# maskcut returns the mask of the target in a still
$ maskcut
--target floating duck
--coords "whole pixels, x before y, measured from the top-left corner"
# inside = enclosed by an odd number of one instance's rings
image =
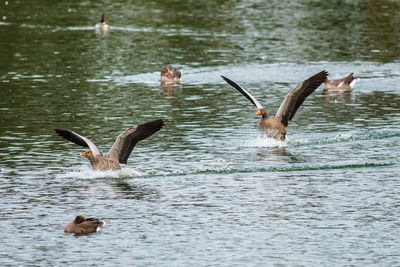
[[[64,232],[69,233],[74,233],[78,235],[83,235],[96,232],[99,232],[102,226],[105,225],[105,222],[94,218],[86,218],[82,216],[78,216],[73,220],[75,221],[70,222],[65,226],[64,231]]]
[[[161,74],[160,81],[163,82],[179,83],[181,78],[181,71],[174,69],[172,72],[169,68],[165,67],[161,70]]]
[[[350,73],[349,75],[343,78],[334,80],[330,82],[327,76],[324,82],[324,85],[323,90],[335,89],[336,90],[352,90],[356,82],[355,77],[354,79],[353,73]]]
[[[96,31],[99,32],[101,31],[105,33],[110,29],[110,27],[106,20],[107,19],[107,15],[106,12],[104,12],[101,14],[101,18],[99,22],[99,24],[98,22],[95,26]]]

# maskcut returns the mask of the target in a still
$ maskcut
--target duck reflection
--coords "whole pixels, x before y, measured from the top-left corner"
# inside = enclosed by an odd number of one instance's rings
[[[159,193],[157,190],[143,186],[139,185],[133,185],[123,181],[118,181],[116,182],[111,182],[110,185],[114,188],[116,193],[120,194],[126,199],[133,199],[140,200],[145,199],[145,198],[150,196],[159,198]]]
[[[347,103],[350,102],[354,101],[354,98],[353,91],[349,90],[325,90],[323,91],[324,97],[324,104],[327,105],[331,102],[334,101],[342,101]]]
[[[256,156],[258,161],[264,161],[266,160],[271,162],[275,162],[294,163],[304,162],[306,161],[303,157],[303,156],[292,153],[288,151],[284,148],[277,148],[272,150],[269,148],[261,148],[257,151]]]
[[[181,84],[165,82],[161,82],[160,84],[161,90],[163,94],[163,95],[168,96],[172,96],[178,94],[180,94],[182,90],[182,86]]]

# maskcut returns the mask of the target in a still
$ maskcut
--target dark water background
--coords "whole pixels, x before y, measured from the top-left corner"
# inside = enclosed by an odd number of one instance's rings
[[[400,186],[399,182],[400,124],[400,2],[385,0],[363,1],[101,1],[3,1],[0,5],[0,263],[4,266],[50,265],[197,266],[334,265],[400,265]],[[324,69],[328,70],[333,78],[343,77],[353,71],[359,80],[354,91],[325,93],[320,88],[308,98],[288,127],[288,143],[259,138],[255,107],[220,78],[221,73],[240,83],[255,95],[271,114],[275,113],[287,92],[299,82]],[[139,143],[122,171],[101,173],[90,171],[88,162],[79,156],[83,149],[54,135],[53,128],[72,129],[90,138],[106,152],[120,132],[131,126],[157,118],[166,120],[166,127],[148,140]],[[77,238],[63,233],[63,227],[78,214],[104,219],[107,223],[101,233]],[[183,70],[183,80],[180,85],[161,87],[158,81],[160,69],[166,65]],[[104,9],[108,12],[111,29],[107,35],[95,34],[94,27]]]

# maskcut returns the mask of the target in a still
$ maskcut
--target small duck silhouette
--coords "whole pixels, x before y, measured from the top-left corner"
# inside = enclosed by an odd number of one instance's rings
[[[102,226],[105,225],[105,222],[94,218],[86,218],[80,215],[73,220],[75,221],[70,222],[65,226],[64,231],[64,232],[69,233],[74,233],[77,235],[85,235],[90,233],[99,232]]]
[[[107,19],[107,15],[106,12],[102,12],[100,21],[95,26],[96,32],[99,33],[101,32],[106,33],[110,28],[110,27],[106,20]]]

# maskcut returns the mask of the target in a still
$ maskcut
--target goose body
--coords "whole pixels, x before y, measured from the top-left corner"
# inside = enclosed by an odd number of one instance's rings
[[[353,73],[350,73],[349,75],[343,78],[338,79],[330,81],[329,80],[327,76],[326,79],[325,78],[323,90],[327,90],[331,89],[338,90],[352,90],[352,89],[354,86],[356,81],[353,75]]]
[[[73,220],[75,221],[70,222],[65,226],[64,231],[64,232],[69,233],[74,233],[78,235],[83,235],[96,232],[99,232],[101,227],[106,223],[104,222],[94,218],[86,218],[82,216],[78,216]]]
[[[126,130],[118,136],[108,154],[107,155],[103,155],[94,143],[89,139],[73,131],[69,130],[55,129],[56,133],[63,138],[83,147],[91,149],[82,153],[79,155],[86,157],[90,162],[93,170],[99,170],[103,171],[108,170],[117,170],[121,169],[120,163],[126,163],[133,149],[138,142],[149,137],[161,129],[164,125],[164,121],[160,119],[137,125]]]
[[[221,76],[225,81],[241,93],[252,103],[257,107],[257,115],[261,115],[261,118],[258,124],[258,128],[269,137],[279,140],[285,140],[287,132],[286,128],[290,119],[291,121],[297,110],[308,96],[318,88],[324,81],[328,74],[326,71],[321,71],[300,83],[292,90],[287,94],[276,114],[275,117],[268,117],[266,111],[257,99],[242,87],[233,81],[223,76]]]

